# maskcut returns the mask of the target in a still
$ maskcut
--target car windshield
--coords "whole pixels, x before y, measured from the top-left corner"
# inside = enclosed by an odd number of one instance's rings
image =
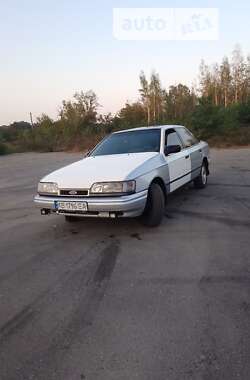
[[[131,131],[125,132],[115,133],[106,138],[92,151],[91,156],[111,155],[118,154],[130,153],[149,152],[160,152],[160,140],[161,136],[160,129],[150,129],[148,130],[141,130]]]

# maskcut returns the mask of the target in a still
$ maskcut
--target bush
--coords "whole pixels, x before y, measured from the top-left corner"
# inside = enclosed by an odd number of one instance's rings
[[[224,119],[220,107],[217,107],[208,102],[202,102],[198,105],[197,105],[191,117],[191,124],[193,132],[197,135],[197,137],[206,139],[216,134],[220,134],[223,127]]]
[[[212,137],[208,139],[208,141],[211,146],[220,147],[244,146],[246,146],[250,145],[250,128],[244,127],[240,127],[236,130],[231,130],[224,133],[223,135],[219,136],[212,136]]]
[[[238,107],[238,119],[241,124],[246,124],[250,125],[250,101],[249,99],[248,103],[244,104],[239,104]]]
[[[205,139],[210,139],[215,136],[223,136],[228,133],[230,135],[230,130],[236,130],[240,127],[239,118],[239,109],[238,105],[233,105],[229,107],[225,108],[222,106],[217,106],[213,105],[210,101],[206,100],[201,100],[200,104],[196,107],[190,119],[191,128],[197,136],[197,137]]]
[[[9,152],[7,147],[4,143],[0,143],[0,155],[4,155],[8,153]]]

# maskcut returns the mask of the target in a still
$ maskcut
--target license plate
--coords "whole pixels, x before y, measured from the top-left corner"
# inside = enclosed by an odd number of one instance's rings
[[[76,211],[87,212],[87,202],[71,201],[58,201],[57,203],[56,201],[55,208],[59,211]]]

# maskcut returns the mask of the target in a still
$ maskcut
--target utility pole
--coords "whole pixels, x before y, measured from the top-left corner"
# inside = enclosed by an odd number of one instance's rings
[[[33,130],[34,127],[32,114],[30,111],[30,117],[31,127]]]

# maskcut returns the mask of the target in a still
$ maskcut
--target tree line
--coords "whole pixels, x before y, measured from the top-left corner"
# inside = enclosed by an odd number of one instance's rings
[[[200,138],[207,139],[216,144],[222,143],[243,145],[250,143],[250,56],[244,57],[239,46],[236,46],[230,58],[224,56],[220,64],[207,65],[203,60],[201,63],[197,86],[188,86],[181,83],[164,88],[157,72],[153,71],[149,77],[142,71],[139,76],[138,100],[132,103],[128,102],[114,115],[98,113],[99,104],[97,95],[92,91],[81,91],[74,94],[72,100],[63,100],[56,121],[45,113],[38,117],[32,129],[30,124],[25,122],[16,122],[9,126],[0,128],[0,152],[33,150],[44,151],[53,151],[65,149],[86,149],[93,145],[101,138],[112,131],[148,125],[171,124],[183,124],[190,128]]]
[[[199,84],[197,88],[179,84],[175,86],[170,86],[168,90],[162,88],[159,75],[153,72],[148,81],[143,71],[140,75],[140,85],[141,103],[143,104],[147,120],[147,124],[156,123],[171,119],[183,119],[184,115],[194,110],[199,103],[205,100],[209,101],[212,105],[226,108],[231,105],[238,104],[245,104],[249,103],[250,95],[250,54],[245,59],[238,44],[233,51],[230,60],[227,56],[223,57],[221,64],[215,63],[209,66],[202,60],[200,65]]]
[[[204,97],[210,97],[216,106],[220,105],[227,107],[232,104],[243,103],[247,103],[250,96],[250,55],[245,60],[241,51],[240,46],[236,46],[235,50],[233,51],[231,61],[226,57],[224,57],[220,65],[217,63],[209,67],[204,61],[201,62],[200,71],[200,85],[201,95]]]

